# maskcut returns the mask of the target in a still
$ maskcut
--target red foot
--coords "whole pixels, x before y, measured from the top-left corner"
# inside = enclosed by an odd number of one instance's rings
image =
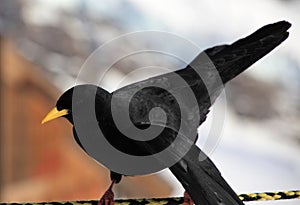
[[[194,205],[194,203],[192,199],[189,194],[185,191],[184,194],[184,201],[183,205]]]
[[[98,205],[114,205],[114,194],[112,190],[110,189],[108,189],[104,194],[98,203]]]
[[[98,203],[98,205],[114,205],[114,194],[112,190],[113,184],[114,186],[115,181],[112,181],[112,182],[109,188],[108,189],[103,195]]]

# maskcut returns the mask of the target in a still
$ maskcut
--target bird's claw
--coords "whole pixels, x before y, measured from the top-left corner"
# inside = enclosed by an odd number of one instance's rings
[[[183,205],[194,205],[194,203],[192,199],[189,194],[185,191],[184,194],[184,200]]]
[[[112,190],[111,189],[110,187],[104,194],[101,198],[99,202],[98,201],[98,205],[114,205],[114,194]]]

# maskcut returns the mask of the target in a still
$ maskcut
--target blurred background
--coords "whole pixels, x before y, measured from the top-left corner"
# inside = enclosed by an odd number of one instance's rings
[[[112,0],[108,1],[84,0],[63,0],[59,1],[43,0],[1,0],[0,7],[0,134],[1,145],[0,196],[1,202],[23,202],[98,199],[107,188],[110,182],[108,171],[91,160],[78,146],[74,141],[70,124],[63,118],[41,126],[40,123],[45,114],[54,106],[61,93],[75,84],[80,69],[89,55],[101,45],[120,36],[131,32],[153,30],[173,33],[195,43],[201,50],[219,44],[230,43],[253,32],[263,25],[281,20],[287,20],[291,22],[290,36],[284,43],[229,84],[225,89],[226,97],[219,100],[218,106],[225,106],[226,112],[221,139],[215,147],[205,150],[219,168],[225,178],[238,193],[300,189],[300,35],[300,1],[292,0],[255,0],[249,1],[229,0],[225,1],[195,0],[182,1],[178,0]],[[122,182],[115,186],[115,195],[120,198],[181,196],[184,190],[167,169],[149,176],[123,178]],[[139,64],[138,60],[159,65],[160,60],[146,55],[141,58],[116,63],[113,70],[101,85],[109,90],[114,90],[123,77],[132,72]],[[211,116],[207,120],[199,130],[200,134],[199,146],[203,146],[203,142],[210,128]],[[115,52],[148,43],[141,41],[126,42],[113,50]],[[149,70],[141,76],[130,75],[132,82],[157,74]],[[288,200],[277,204],[299,204],[299,200]],[[253,202],[253,204],[275,204],[274,202]],[[161,47],[169,47],[167,40]],[[99,64],[96,69],[102,69]]]

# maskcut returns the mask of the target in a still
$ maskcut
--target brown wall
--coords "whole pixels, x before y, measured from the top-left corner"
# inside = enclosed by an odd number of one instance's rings
[[[1,44],[0,62],[1,70],[1,105],[0,110],[1,128],[1,193],[0,197],[2,202],[21,202],[67,200],[92,199],[98,199],[110,184],[109,171],[97,164],[78,148],[78,145],[74,142],[70,125],[65,119],[59,119],[46,124],[42,126],[40,123],[45,114],[53,107],[60,92],[51,85],[41,72],[41,70],[35,65],[26,60],[19,55],[11,41],[4,39]],[[138,197],[166,197],[171,193],[171,189],[168,183],[156,175],[151,176],[130,178],[124,179],[121,184],[116,186],[117,196]]]
[[[98,198],[100,194],[104,191],[109,182],[107,171],[96,165],[80,150],[74,142],[72,137],[71,126],[62,118],[42,126],[40,123],[45,114],[54,106],[57,97],[59,93],[43,76],[35,66],[18,55],[10,41],[4,40],[1,45],[1,91],[1,176],[2,180],[1,185],[2,189],[1,198],[2,201],[30,201],[61,200],[91,198]]]

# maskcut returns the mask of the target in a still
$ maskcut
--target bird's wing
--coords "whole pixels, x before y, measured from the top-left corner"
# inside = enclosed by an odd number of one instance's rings
[[[112,93],[116,98],[116,107],[120,106],[120,109],[125,109],[126,102],[131,100],[130,117],[134,124],[149,124],[149,111],[154,107],[160,107],[164,110],[171,120],[170,124],[174,127],[178,126],[180,113],[177,109],[179,105],[188,120],[188,124],[193,128],[199,126],[205,119],[210,107],[219,95],[226,83],[235,77],[276,47],[288,37],[288,30],[291,24],[285,21],[281,21],[276,23],[267,25],[261,28],[252,34],[229,45],[222,45],[207,49],[201,53],[184,69],[147,79],[121,88]],[[186,82],[179,81],[179,77]],[[196,97],[196,102],[191,98]],[[176,100],[179,102],[176,106]]]
[[[167,126],[177,131],[182,124],[189,125],[194,125],[194,129],[196,130],[199,123],[199,118],[198,121],[199,111],[197,115],[192,111],[197,108],[198,105],[196,100],[191,99],[194,95],[190,88],[190,84],[185,82],[184,84],[178,83],[178,75],[175,71],[158,77],[156,77],[130,85],[118,90],[112,94],[114,100],[111,104],[118,110],[123,110],[121,111],[129,110],[130,119],[136,126],[154,123],[154,124],[162,126]],[[158,110],[154,108],[160,108]]]
[[[250,35],[237,41],[230,45],[219,46],[207,49],[205,52],[214,64],[218,71],[224,83],[228,82],[271,51],[285,40],[289,35],[287,31],[291,25],[289,22],[283,21],[267,25],[257,30],[257,31]],[[197,57],[191,64],[192,66],[197,68]]]
[[[224,179],[221,174],[217,168],[213,163],[196,145],[193,145],[187,154],[176,164],[169,168],[175,176],[181,183],[185,189],[190,195],[196,205],[236,205],[242,205],[244,204],[233,190]]]
[[[195,134],[197,128],[205,119],[211,105],[219,95],[225,83],[229,81],[235,77],[272,50],[288,37],[287,29],[291,26],[288,22],[283,21],[265,26],[249,36],[237,41],[230,45],[223,45],[208,49],[203,52],[192,61],[191,64],[184,69],[162,75],[129,85],[113,92],[112,95],[115,100],[110,104],[114,109],[122,113],[122,110],[129,110],[129,117],[133,124],[145,128],[150,124],[149,113],[152,108],[158,107],[164,110],[166,115],[166,125],[173,129],[166,129],[166,133],[161,136],[177,136],[173,133],[168,133],[169,131],[176,132],[183,123],[183,127],[191,128],[190,134]],[[193,145],[189,152],[177,163],[170,168],[173,173],[183,185],[194,201],[196,205],[217,205],[224,204],[242,205],[242,203],[231,188],[222,177],[218,170],[208,157],[203,160],[198,160],[201,151],[197,146]],[[173,140],[160,137],[152,144],[147,143],[149,142],[135,144],[133,139],[133,149],[138,150],[148,150],[150,153],[157,152],[157,147],[168,144]],[[125,142],[117,140],[126,152],[129,147],[124,146]],[[178,83],[178,76],[182,78],[187,83]],[[155,112],[152,117],[159,122],[160,115],[155,116]],[[190,93],[191,89],[196,100],[194,102]],[[185,134],[189,137],[188,130]],[[136,151],[138,156],[140,151]],[[119,117],[124,116],[120,113]]]

